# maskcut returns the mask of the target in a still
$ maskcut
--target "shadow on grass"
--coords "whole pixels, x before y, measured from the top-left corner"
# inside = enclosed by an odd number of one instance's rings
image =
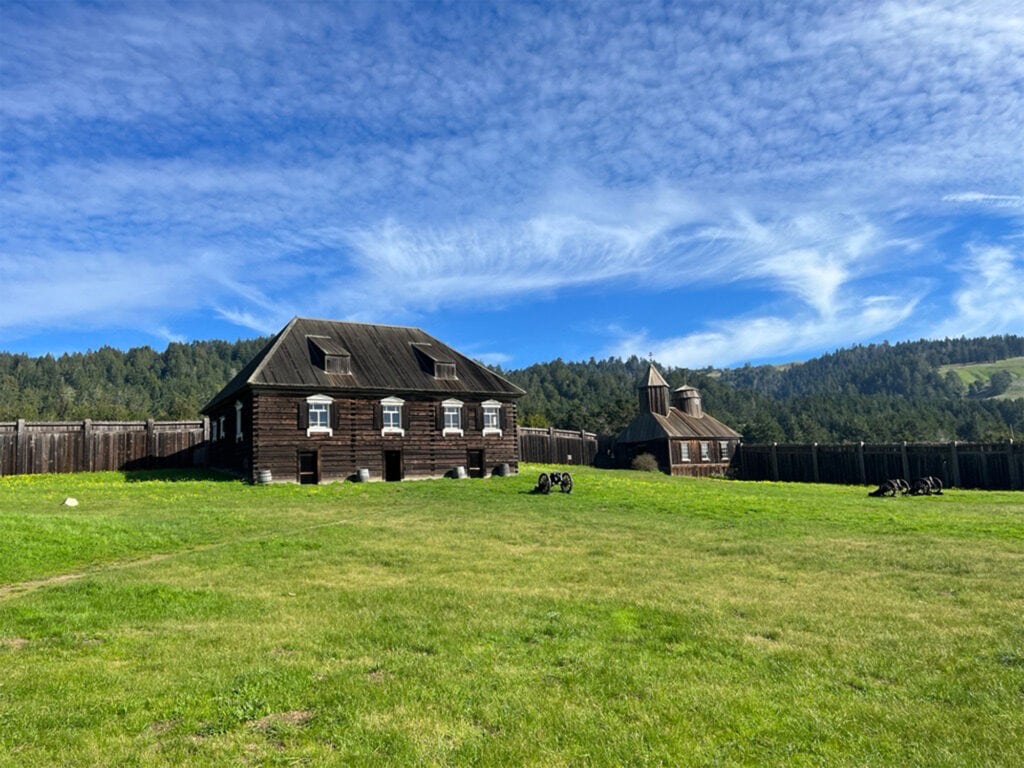
[[[241,483],[243,481],[237,476],[226,472],[210,469],[195,468],[191,469],[162,469],[126,471],[122,473],[126,482],[192,482],[196,481]]]

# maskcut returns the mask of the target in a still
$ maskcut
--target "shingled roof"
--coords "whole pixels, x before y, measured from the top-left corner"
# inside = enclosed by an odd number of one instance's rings
[[[331,321],[295,317],[203,408],[204,414],[245,389],[313,390],[328,393],[348,392],[354,394],[402,393],[432,395],[468,395],[499,398],[517,398],[525,394],[522,389],[419,329],[412,327]],[[316,354],[350,355],[350,373],[330,373],[316,363]],[[456,367],[454,378],[436,375],[435,366],[439,361]]]
[[[678,408],[672,407],[667,416],[646,412],[637,416],[617,438],[618,443],[642,443],[663,438],[736,439],[742,438],[741,434],[706,413],[699,418],[687,415]]]

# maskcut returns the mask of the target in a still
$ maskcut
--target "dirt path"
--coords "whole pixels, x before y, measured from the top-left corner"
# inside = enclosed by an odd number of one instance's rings
[[[108,572],[146,566],[166,560],[239,544],[246,544],[303,533],[313,530],[347,524],[351,520],[338,520],[298,528],[287,531],[276,531],[201,545],[174,552],[154,554],[146,557],[117,560],[87,569],[4,585],[0,585],[0,600],[52,586],[56,586]]]

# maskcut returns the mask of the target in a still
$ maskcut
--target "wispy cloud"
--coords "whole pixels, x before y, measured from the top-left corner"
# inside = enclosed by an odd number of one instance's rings
[[[953,294],[954,313],[932,329],[932,336],[951,337],[996,334],[1009,332],[1024,333],[1024,250],[997,246],[973,246],[968,249],[965,260],[958,270],[962,281]]]
[[[994,194],[978,192],[974,191],[949,194],[943,196],[942,200],[948,202],[963,203],[986,204],[1001,207],[1024,207],[1024,195],[1014,195]]]
[[[1024,13],[1016,0],[929,0],[919,3],[812,3],[799,6],[665,5],[655,2],[528,4],[476,3],[434,7],[397,4],[252,4],[6,5],[0,32],[0,165],[0,293],[0,340],[35,329],[147,327],[175,336],[178,319],[204,317],[264,333],[295,313],[401,322],[455,309],[530,306],[540,298],[627,289],[670,307],[696,287],[757,294],[710,333],[701,317],[679,331],[650,329],[651,341],[702,338],[706,348],[745,349],[748,357],[782,354],[938,324],[928,313],[957,283],[932,278],[960,261],[970,237],[972,255],[999,249],[1021,228],[1020,137],[1024,135]],[[919,277],[913,297],[902,301],[871,285]],[[969,275],[957,274],[964,307],[975,306]],[[1013,328],[1013,313],[1002,313],[984,328]]]

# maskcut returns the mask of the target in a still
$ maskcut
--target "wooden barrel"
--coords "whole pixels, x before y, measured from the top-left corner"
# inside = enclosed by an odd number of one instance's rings
[[[272,471],[268,469],[262,469],[257,471],[257,482],[260,484],[268,484],[272,482]]]
[[[358,482],[368,482],[370,478],[370,470],[367,468],[360,468],[357,472],[357,478]]]

